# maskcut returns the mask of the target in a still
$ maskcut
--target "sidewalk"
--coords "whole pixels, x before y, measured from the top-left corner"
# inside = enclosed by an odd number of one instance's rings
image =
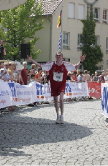
[[[101,113],[101,100],[93,100],[91,101],[85,101],[65,103],[65,125],[59,125],[55,124],[56,114],[53,105],[41,105],[37,107],[27,107],[7,114],[0,115],[0,166],[21,166],[19,165],[27,166],[31,165],[32,166],[45,166],[50,165],[50,166],[54,165],[65,166],[93,166],[93,165],[97,166],[101,165],[108,166],[108,124],[105,119]]]

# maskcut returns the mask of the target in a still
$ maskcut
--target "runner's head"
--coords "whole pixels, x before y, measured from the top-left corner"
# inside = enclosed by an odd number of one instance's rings
[[[55,57],[56,57],[57,62],[59,59],[60,61],[63,60],[63,56],[62,52],[57,52]]]

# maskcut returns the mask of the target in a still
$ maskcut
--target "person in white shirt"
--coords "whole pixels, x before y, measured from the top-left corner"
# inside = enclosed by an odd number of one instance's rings
[[[106,69],[106,71],[104,73],[104,77],[105,83],[108,83],[108,69]]]

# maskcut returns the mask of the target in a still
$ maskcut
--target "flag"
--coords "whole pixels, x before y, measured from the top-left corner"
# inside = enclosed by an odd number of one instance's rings
[[[61,25],[62,19],[62,11],[61,9],[60,14],[58,17],[57,22],[57,27],[58,29]]]
[[[60,34],[58,44],[58,50],[61,51],[62,51],[62,32],[60,32]]]

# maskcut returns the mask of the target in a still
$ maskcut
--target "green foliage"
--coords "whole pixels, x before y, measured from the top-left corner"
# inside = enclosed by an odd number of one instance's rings
[[[94,72],[97,68],[97,64],[102,61],[103,54],[101,50],[100,46],[96,45],[96,41],[95,30],[96,24],[94,20],[93,21],[92,13],[86,20],[82,20],[83,26],[82,41],[83,46],[82,47],[82,54],[86,55],[86,60],[84,62],[84,68],[92,73],[94,73]]]
[[[42,29],[43,22],[42,17],[42,9],[41,4],[36,3],[36,1],[34,0],[27,0],[26,3],[16,8],[9,10],[0,12],[0,24],[3,30],[2,33],[0,30],[0,39],[2,36],[6,42],[6,46],[7,58],[15,59],[19,59],[20,58],[19,53],[20,47],[19,47],[21,43],[30,43],[31,47],[31,56],[35,57],[39,51],[40,50],[36,50],[35,45],[36,41],[37,43],[38,38],[36,38],[36,31],[38,31],[41,29]]]
[[[96,40],[95,35],[95,27],[96,25],[94,20],[86,19],[88,20],[82,20],[84,26],[83,29],[83,36],[82,34],[83,38],[82,36],[82,41],[84,45],[90,45],[95,44]]]
[[[96,47],[90,46],[92,47],[86,46],[87,47],[83,48],[83,54],[87,55],[86,56],[86,60],[84,62],[84,68],[91,72],[92,73],[96,72],[94,71],[98,69],[97,66],[98,63],[102,61],[102,58],[103,54],[101,50],[100,46],[94,46]]]

